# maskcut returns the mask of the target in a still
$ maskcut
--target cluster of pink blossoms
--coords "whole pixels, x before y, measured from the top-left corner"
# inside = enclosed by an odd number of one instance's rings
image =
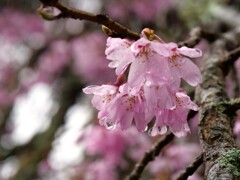
[[[133,121],[139,131],[145,131],[148,127],[150,121],[155,117],[155,122],[153,126],[150,130],[151,135],[163,134],[167,132],[167,126],[177,137],[185,136],[190,130],[187,121],[188,110],[191,109],[196,111],[199,109],[197,105],[191,101],[190,97],[186,93],[180,86],[181,78],[185,80],[190,86],[195,86],[201,83],[202,79],[199,68],[188,58],[199,58],[202,54],[200,50],[191,48],[184,47],[178,48],[177,44],[171,42],[167,43],[163,42],[158,36],[154,35],[152,30],[145,28],[142,32],[142,37],[136,41],[130,41],[126,39],[114,38],[108,38],[106,53],[107,59],[111,60],[108,67],[116,68],[115,72],[118,77],[116,84],[97,86],[90,86],[83,89],[86,94],[93,94],[92,105],[99,110],[98,117],[101,125],[105,125],[109,130],[119,126],[123,131],[130,127]],[[127,74],[129,74],[125,83],[123,77]]]

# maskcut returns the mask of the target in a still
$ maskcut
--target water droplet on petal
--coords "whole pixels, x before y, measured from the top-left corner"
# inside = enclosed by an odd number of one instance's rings
[[[158,127],[158,133],[162,135],[166,133],[167,131],[167,127],[165,126],[161,127]]]
[[[145,85],[148,87],[151,87],[152,84],[151,81],[146,81]]]
[[[105,123],[105,127],[109,130],[111,130],[115,129],[116,125],[117,124],[110,121],[109,121]]]
[[[176,109],[176,105],[175,105],[171,107],[170,106],[170,110],[172,110]]]
[[[189,128],[188,124],[184,124],[183,127],[183,128],[186,132],[190,132],[190,128]]]
[[[148,133],[150,136],[154,136],[158,135],[158,131],[156,127],[152,127],[154,128],[149,129]]]

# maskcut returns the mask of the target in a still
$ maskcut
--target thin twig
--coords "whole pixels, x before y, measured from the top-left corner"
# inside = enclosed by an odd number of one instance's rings
[[[130,175],[128,176],[127,180],[138,180],[140,178],[143,171],[149,162],[155,159],[155,157],[159,155],[162,149],[170,142],[174,139],[174,135],[172,133],[168,133],[164,138],[160,140],[147,152],[145,154],[141,161],[137,164],[136,165],[134,169]]]
[[[110,29],[114,34],[118,34],[119,37],[123,38],[127,38],[131,39],[136,40],[140,38],[140,36],[138,33],[134,32],[129,29],[125,27],[119,23],[110,18],[109,18],[105,15],[99,14],[95,14],[84,11],[66,6],[59,2],[58,1],[46,2],[46,0],[40,0],[43,4],[44,5],[52,7],[54,7],[60,10],[60,14],[58,15],[53,19],[67,18],[71,18],[75,19],[91,21],[92,22],[103,25]]]
[[[195,27],[197,28],[193,28],[190,33],[190,37],[186,40],[182,42],[181,42],[178,44],[180,48],[182,46],[193,47],[199,43],[201,39],[205,39],[209,42],[211,43],[222,37],[222,35],[218,33],[214,32],[215,33],[206,30],[199,27]]]
[[[189,47],[193,47],[199,43],[201,39],[202,31],[202,29],[198,27],[197,27],[193,29],[192,29],[190,33],[190,37],[184,41],[179,43],[178,44],[179,47],[185,46]]]
[[[225,75],[227,75],[231,66],[233,66],[236,61],[237,61],[240,56],[240,47],[238,47],[228,53],[227,56],[226,55],[223,59],[223,63],[222,61],[221,67]]]
[[[201,154],[197,157],[196,158],[181,174],[177,177],[177,180],[187,180],[187,178],[193,174],[203,162],[203,153]]]
[[[101,14],[95,14],[84,11],[74,8],[66,6],[56,0],[40,0],[44,6],[54,7],[60,10],[60,14],[53,18],[51,19],[54,20],[62,18],[70,18],[82,20],[86,20],[92,22],[103,25],[111,31],[111,33],[106,35],[113,37],[127,38],[131,39],[136,40],[140,38],[140,34],[137,33],[125,27],[119,23],[110,18],[105,15]],[[184,46],[193,47],[197,44],[198,44],[201,38],[202,32],[191,35],[190,34],[190,38],[185,41],[178,43],[179,47]]]
[[[230,51],[227,57],[226,56],[226,61],[224,62],[231,64],[232,65],[240,56],[240,47],[235,48],[234,50]]]
[[[240,88],[239,90],[240,86],[239,88],[240,84],[240,81],[239,83],[237,72],[238,70],[236,66],[235,65],[232,69],[231,77],[232,79],[233,84],[234,82],[234,86],[233,90],[234,96],[232,97],[236,98],[240,96]]]

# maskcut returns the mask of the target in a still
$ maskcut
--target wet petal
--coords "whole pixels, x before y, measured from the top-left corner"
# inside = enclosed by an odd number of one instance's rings
[[[188,57],[193,58],[197,58],[202,56],[202,51],[199,49],[190,48],[186,47],[182,47],[177,50],[181,53],[179,54],[181,54]]]

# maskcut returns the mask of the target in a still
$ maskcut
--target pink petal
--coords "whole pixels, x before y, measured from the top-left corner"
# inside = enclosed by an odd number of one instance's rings
[[[111,68],[116,68],[115,74],[119,76],[121,74],[122,74],[129,64],[134,60],[134,56],[130,49],[131,42],[125,39],[115,38],[108,38],[107,43],[107,48],[105,52],[106,56],[107,54],[107,59],[111,60],[111,61],[108,66]]]
[[[130,68],[128,78],[128,83],[130,87],[134,87],[134,88],[139,90],[142,85],[142,84],[145,80],[145,78],[144,77],[147,70],[146,61],[147,61],[146,57],[142,57],[140,60],[140,58],[135,60],[131,65]]]
[[[186,47],[182,47],[177,50],[183,55],[186,56],[193,58],[197,58],[202,56],[202,51],[199,49],[195,49]]]
[[[186,82],[192,86],[196,86],[202,82],[202,78],[201,73],[198,67],[190,60],[184,57],[178,57],[176,60],[179,65],[176,67],[172,68],[172,71],[175,71],[176,75],[178,75],[180,79],[181,76]]]
[[[151,46],[152,50],[153,50],[158,54],[165,57],[168,57],[172,55],[172,53],[168,48],[167,50],[166,46],[161,43],[155,42],[151,42]]]
[[[166,44],[165,45],[168,49],[172,51],[176,51],[178,47],[179,46],[175,43],[171,42]]]
[[[137,55],[142,51],[143,51],[144,48],[148,48],[147,45],[149,45],[151,41],[150,41],[145,38],[141,38],[135,42],[131,45],[131,50],[135,56]]]
[[[117,87],[112,85],[104,85],[100,86],[92,85],[93,86],[89,86],[83,89],[83,92],[87,94],[89,94],[100,95],[100,96],[109,94],[111,95],[116,93],[117,89]]]
[[[180,123],[180,125],[176,123],[176,124],[173,125],[175,126],[171,126],[171,130],[174,134],[175,136],[179,137],[183,137],[187,135],[189,132],[190,134],[190,129],[188,125],[189,124],[185,124],[181,125]]]
[[[188,109],[193,109],[191,110],[198,111],[199,109],[199,108],[195,103],[191,101],[190,97],[186,94],[182,92],[177,92],[176,95],[177,98],[180,103],[179,105],[182,107],[184,107]]]
[[[141,97],[138,97],[138,104],[137,106],[139,107],[135,108],[135,110],[134,119],[136,127],[137,127],[138,131],[142,132],[145,131],[146,127],[147,129],[147,124],[149,123],[150,119],[149,120],[145,118],[145,108],[144,103],[145,102],[141,101]]]

